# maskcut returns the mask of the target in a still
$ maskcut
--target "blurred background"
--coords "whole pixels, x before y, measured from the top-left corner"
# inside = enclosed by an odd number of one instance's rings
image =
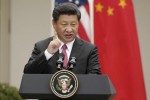
[[[52,0],[0,0],[0,82],[4,82],[16,87],[19,88],[21,80],[23,73],[24,66],[27,62],[30,56],[35,42],[44,39],[48,37],[52,34],[53,30],[51,23],[51,13],[54,6],[54,1]],[[150,59],[150,44],[149,46],[150,40],[150,14],[149,10],[150,8],[149,3],[150,5],[150,0],[133,0],[135,14],[137,27],[140,48],[142,61],[142,65],[143,71],[146,90],[147,96],[147,100],[150,100],[150,78],[149,80],[150,72],[149,74],[150,68],[150,63],[149,65]]]

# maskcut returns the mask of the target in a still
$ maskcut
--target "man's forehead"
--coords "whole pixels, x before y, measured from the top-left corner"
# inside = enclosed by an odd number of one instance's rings
[[[77,15],[60,15],[58,20],[68,21],[71,20],[78,20],[77,17]]]

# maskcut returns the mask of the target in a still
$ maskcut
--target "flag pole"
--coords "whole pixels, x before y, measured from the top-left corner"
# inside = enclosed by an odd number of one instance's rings
[[[91,21],[90,19],[91,26],[90,24],[91,30],[91,39],[90,37],[91,43],[95,44],[94,43],[94,29],[93,31],[94,27],[94,17],[93,4],[94,1],[92,0],[88,0],[89,2],[89,4],[90,8],[89,6],[90,10],[90,17]]]

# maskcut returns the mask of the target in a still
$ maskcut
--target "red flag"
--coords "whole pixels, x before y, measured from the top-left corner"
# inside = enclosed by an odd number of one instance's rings
[[[108,74],[109,77],[114,85],[115,88],[117,93],[114,99],[115,100],[146,100],[146,95],[145,91],[143,75],[142,71],[142,67],[139,48],[138,44],[138,40],[136,28],[135,19],[133,8],[132,0],[94,0],[94,41],[97,46],[99,50],[101,66],[103,75],[104,74]]]

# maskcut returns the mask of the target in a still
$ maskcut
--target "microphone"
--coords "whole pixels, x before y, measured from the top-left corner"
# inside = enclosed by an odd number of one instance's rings
[[[71,58],[68,65],[69,65],[68,68],[68,70],[72,70],[76,64],[76,58],[75,57],[71,57]]]
[[[63,68],[63,66],[64,54],[62,53],[60,53],[59,56],[59,58],[56,63],[58,71],[59,70]]]

